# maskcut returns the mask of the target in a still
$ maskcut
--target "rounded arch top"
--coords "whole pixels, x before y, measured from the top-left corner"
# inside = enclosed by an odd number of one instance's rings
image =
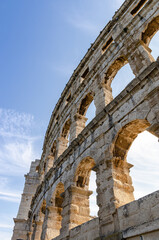
[[[107,89],[111,89],[111,84],[118,71],[125,65],[129,62],[128,61],[126,57],[125,56],[121,56],[117,58],[110,66],[104,75],[104,79],[103,79],[102,83]]]
[[[114,143],[113,152],[113,156],[121,159],[122,160],[126,160],[127,154],[130,147],[133,142],[138,135],[140,133],[147,129],[150,125],[150,124],[147,120],[143,119],[137,119],[127,124],[123,127],[122,128],[118,133],[115,139]]]
[[[69,133],[71,124],[71,120],[69,118],[65,123],[62,129],[61,136],[61,137],[66,138],[68,138]]]
[[[85,117],[88,108],[91,103],[92,102],[94,98],[92,93],[87,93],[89,94],[86,94],[84,98],[81,100],[80,107],[79,106],[78,112],[80,115],[84,115]]]
[[[149,45],[150,42],[153,37],[157,32],[159,29],[159,16],[155,17],[152,21],[147,24],[146,29],[142,32],[141,39],[146,45]]]
[[[95,165],[95,160],[91,157],[88,156],[86,157],[82,160],[80,162],[77,167],[75,172],[74,181],[77,187],[86,188],[88,188],[89,184],[89,180],[91,172],[91,171]]]

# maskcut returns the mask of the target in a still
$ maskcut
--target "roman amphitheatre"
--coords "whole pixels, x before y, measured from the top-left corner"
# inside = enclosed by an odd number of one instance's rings
[[[152,55],[149,46],[151,40],[159,29],[159,0],[126,0],[101,32],[89,49],[75,70],[62,93],[51,116],[44,141],[41,159],[32,162],[29,173],[25,175],[25,184],[17,216],[14,220],[15,223],[12,240],[122,240],[159,240],[159,191],[153,192],[135,201],[133,184],[130,174],[130,170],[133,166],[127,161],[127,155],[133,142],[139,134],[146,130],[159,139],[159,57],[156,61]],[[128,63],[135,77],[118,96],[113,99],[111,84],[119,70]],[[89,198],[92,193],[89,189],[90,172],[95,170],[96,176],[97,202],[99,209],[97,218],[90,216]],[[86,112],[93,100],[96,108],[96,115],[86,127]]]

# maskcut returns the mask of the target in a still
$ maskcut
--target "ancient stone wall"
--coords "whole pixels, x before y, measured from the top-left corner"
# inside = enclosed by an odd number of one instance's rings
[[[46,132],[41,159],[33,162],[30,171],[26,176],[26,182],[18,214],[15,220],[15,226],[12,240],[22,239],[27,240],[63,240],[124,239],[145,239],[157,240],[159,236],[159,193],[156,192],[134,202],[132,179],[129,174],[132,165],[127,162],[127,154],[131,145],[138,134],[146,130],[159,137],[159,61],[154,61],[149,44],[152,38],[159,29],[159,0],[126,0],[94,42],[74,72],[66,86],[53,112]],[[118,71],[128,62],[135,76],[129,85],[113,100],[111,84]],[[96,171],[98,218],[90,217],[89,196],[93,193],[88,189],[91,170]],[[96,116],[86,127],[86,112],[93,99],[96,109]]]

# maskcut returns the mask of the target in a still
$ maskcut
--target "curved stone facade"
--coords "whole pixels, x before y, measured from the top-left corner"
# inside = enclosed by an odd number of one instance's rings
[[[147,130],[159,138],[159,61],[153,58],[149,44],[153,36],[159,29],[159,0],[126,0],[94,42],[74,72],[62,93],[60,98],[53,112],[46,132],[41,159],[31,163],[30,171],[27,175],[18,214],[14,220],[15,224],[12,240],[22,239],[27,240],[67,240],[128,239],[132,240],[143,239],[159,240],[159,191],[134,201],[132,180],[129,174],[132,165],[127,162],[127,153],[132,143],[139,133]],[[135,77],[117,97],[113,100],[111,84],[118,71],[128,62]],[[96,172],[98,218],[90,217],[89,202],[89,197],[92,193],[88,188],[91,169]],[[93,99],[96,109],[96,116],[86,127],[86,112]]]

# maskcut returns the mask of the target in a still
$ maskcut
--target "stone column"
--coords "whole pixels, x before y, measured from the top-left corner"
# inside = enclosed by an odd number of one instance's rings
[[[132,183],[131,177],[129,175],[129,170],[132,166],[132,165],[117,158],[116,158],[111,159],[106,161],[104,160],[96,167],[97,177],[97,203],[99,207],[99,213],[98,211],[100,226],[100,232],[101,236],[104,236],[112,233],[116,231],[119,231],[118,218],[116,209],[121,206],[126,204],[134,200],[133,192],[134,190]]]
[[[69,232],[69,230],[79,225],[92,219],[92,217],[90,217],[89,200],[89,197],[92,193],[92,191],[78,187],[74,186],[70,186],[65,192],[64,194],[64,198],[62,214],[62,227],[60,231],[60,235],[61,233],[63,237],[67,236]]]
[[[71,126],[70,131],[70,142],[72,142],[82,131],[85,127],[86,123],[86,121],[89,119],[84,116],[78,113],[77,112],[74,116]]]
[[[66,150],[68,146],[68,142],[69,142],[66,138],[62,137],[60,137],[58,138],[57,147],[57,158]]]
[[[130,58],[129,56],[128,61],[135,76],[137,76],[145,69],[154,61],[155,61],[152,55],[151,54],[151,49],[147,46],[141,41],[140,41],[135,44],[134,42],[133,42],[130,48],[130,53],[131,51]]]
[[[95,91],[94,102],[96,109],[96,115],[102,111],[106,106],[107,105],[113,100],[112,91],[111,87],[108,88],[108,87],[101,83],[99,87],[98,85],[96,92]]]
[[[54,160],[54,156],[50,155],[48,155],[47,159],[46,168],[46,172],[48,172],[49,171],[51,167],[53,167]]]
[[[43,230],[41,238],[41,240],[45,240],[52,239],[56,237],[60,234],[61,222],[62,218],[61,214],[62,208],[57,207],[53,206],[48,206],[46,212],[45,218],[43,226]]]
[[[34,226],[33,232],[31,240],[40,240],[41,238],[42,229],[43,221],[35,221]]]

